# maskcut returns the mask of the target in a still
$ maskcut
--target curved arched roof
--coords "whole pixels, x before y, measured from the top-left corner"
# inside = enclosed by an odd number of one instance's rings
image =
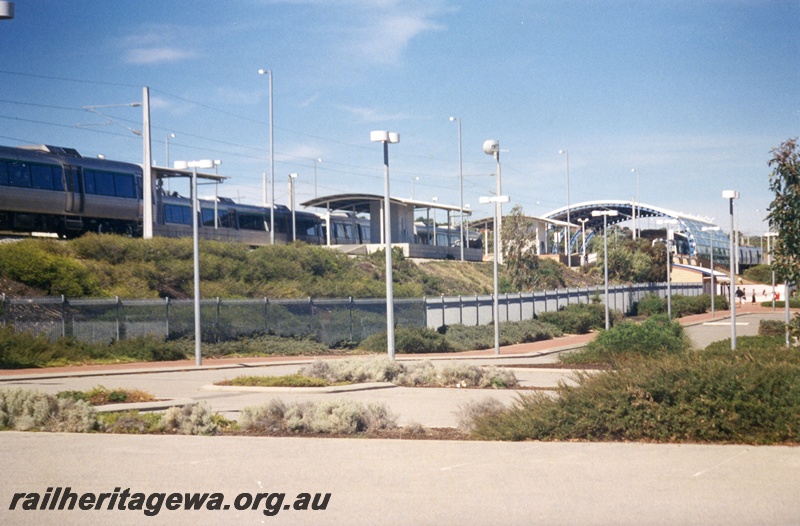
[[[718,227],[709,219],[644,203],[636,203],[636,218],[662,217],[676,222],[672,230],[683,233],[689,244],[689,255],[697,255],[698,244],[704,248],[700,252],[706,252],[709,246],[724,247],[728,242],[728,237],[720,230],[702,230]],[[579,224],[585,220],[585,228],[595,231],[600,231],[603,227],[603,216],[593,217],[591,211],[616,210],[619,215],[607,217],[608,224],[612,225],[632,220],[634,204],[631,200],[596,200],[577,203],[548,212],[542,217],[566,221],[568,208],[570,223]]]

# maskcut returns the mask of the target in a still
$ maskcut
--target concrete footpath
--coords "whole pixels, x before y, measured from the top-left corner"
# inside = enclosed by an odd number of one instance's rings
[[[795,501],[800,482],[800,448],[619,443],[516,443],[354,439],[158,436],[2,432],[0,436],[0,464],[4,469],[0,488],[0,524],[266,524],[451,524],[487,525],[570,524],[682,524],[800,524],[800,508]],[[468,401],[491,396],[510,404],[517,396],[514,391],[453,389],[410,389],[380,385],[341,392],[298,390],[227,391],[212,387],[215,381],[244,374],[287,374],[312,360],[288,359],[206,360],[200,369],[187,362],[0,372],[0,387],[22,387],[52,392],[98,386],[139,388],[174,403],[207,401],[213,409],[235,418],[243,408],[277,397],[287,400],[346,398],[387,404],[402,424],[416,422],[429,426],[455,426],[457,410]],[[524,385],[548,389],[571,379],[572,370],[521,367],[557,361],[557,353],[586,344],[589,335],[503,348],[500,357],[486,351],[423,358],[512,367]],[[126,488],[132,494],[219,492],[228,509],[170,510],[165,503],[154,513],[159,496],[153,497],[151,515],[119,505]],[[25,510],[23,504],[60,487],[82,494],[117,493],[114,506],[103,504],[90,511],[49,509]],[[713,320],[708,314],[681,320],[694,342],[730,337],[730,320],[721,311]],[[737,320],[737,335],[756,334],[760,318],[783,319],[783,312],[744,305]],[[300,511],[291,506],[301,493],[331,493],[326,509]],[[257,493],[277,493],[273,498],[251,499]],[[21,493],[14,510],[10,509],[15,493]],[[421,359],[399,355],[398,360]]]

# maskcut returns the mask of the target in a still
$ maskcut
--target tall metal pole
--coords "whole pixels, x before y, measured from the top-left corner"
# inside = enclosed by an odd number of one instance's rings
[[[383,141],[384,167],[384,174],[385,188],[384,197],[385,257],[386,275],[387,329],[387,348],[389,359],[394,360],[395,354],[393,291],[392,247],[391,240],[390,183],[389,174],[388,141]]]
[[[569,154],[568,150],[560,150],[559,154],[563,152],[566,156],[566,179],[567,201],[567,224],[565,227],[565,254],[568,260],[568,267],[571,268],[570,231],[570,193],[569,170]]]
[[[610,326],[609,303],[608,274],[608,263],[607,232],[607,214],[603,214],[604,220],[604,258],[605,296],[605,329],[609,330]]]
[[[734,213],[734,199],[738,197],[738,192],[732,191],[725,191],[722,196],[729,198],[730,223],[731,231],[729,240],[730,252],[729,262],[730,270],[730,292],[729,300],[731,304],[731,350],[736,351],[736,316],[735,273],[736,263]]]
[[[393,294],[392,254],[391,233],[391,207],[388,150],[388,143],[399,143],[399,134],[393,132],[379,131],[372,131],[370,135],[371,142],[383,142],[384,166],[384,179],[385,183],[384,196],[384,211],[383,215],[384,225],[384,236],[386,276],[386,301],[387,333],[387,348],[389,360],[394,361],[395,357],[394,307]]]
[[[270,185],[271,195],[270,218],[270,244],[275,245],[275,188],[274,165],[274,146],[273,123],[273,75],[272,70],[267,70],[261,69],[257,72],[262,75],[268,75],[269,89],[269,139],[270,161]],[[263,174],[262,197],[262,206],[267,207],[267,182],[266,173]]]
[[[464,252],[464,246],[466,243],[464,225],[464,215],[463,210],[464,206],[463,197],[463,175],[462,152],[461,117],[450,117],[450,121],[457,120],[458,132],[459,158],[459,182],[460,204],[460,259],[463,263],[465,259]]]
[[[193,258],[194,280],[194,314],[195,336],[195,359],[197,367],[202,365],[201,350],[201,340],[202,336],[201,323],[200,294],[200,274],[199,251],[199,230],[198,209],[197,182],[197,165],[193,163],[192,182],[192,196],[193,240]]]
[[[143,239],[149,239],[153,237],[154,210],[153,209],[153,191],[151,139],[150,126],[150,116],[149,89],[146,85],[143,89],[143,133],[142,131],[143,140]]]
[[[494,244],[493,270],[493,310],[494,332],[494,337],[495,355],[499,356],[500,352],[499,347],[499,303],[498,294],[499,296],[498,276],[499,243],[495,242]],[[498,194],[495,201],[495,229],[497,232],[498,226],[498,222],[500,214],[500,195]]]

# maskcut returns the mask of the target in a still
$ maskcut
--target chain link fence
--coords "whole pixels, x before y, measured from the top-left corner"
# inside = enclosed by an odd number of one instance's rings
[[[70,299],[64,297],[8,298],[2,294],[2,324],[18,332],[28,332],[54,340],[63,336],[89,342],[107,342],[144,336],[153,336],[167,339],[194,338],[194,300],[170,300]],[[311,337],[332,347],[349,342],[357,342],[386,328],[386,303],[384,299],[269,299],[223,300],[217,298],[201,300],[202,340],[209,342],[225,341],[266,333],[290,337]],[[491,295],[394,299],[395,323],[400,327],[438,327],[455,324],[478,325],[492,323],[493,299]],[[518,321],[533,318],[541,312],[556,311],[570,304],[606,300],[603,286],[502,295],[498,297],[500,321]],[[646,294],[656,294],[666,297],[667,283],[610,286],[608,299],[610,309],[630,313]],[[672,293],[693,296],[703,294],[702,285],[698,283],[672,283]]]

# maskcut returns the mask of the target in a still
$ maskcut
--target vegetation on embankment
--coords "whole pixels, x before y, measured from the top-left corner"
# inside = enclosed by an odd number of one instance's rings
[[[19,295],[65,295],[69,297],[119,297],[123,299],[155,298],[159,297],[188,298],[193,296],[193,265],[192,240],[188,238],[175,239],[155,238],[148,240],[110,235],[89,234],[66,242],[49,239],[30,239],[0,244],[0,284],[3,292]],[[201,294],[205,297],[236,298],[286,298],[313,297],[317,298],[378,297],[385,295],[384,255],[381,251],[368,256],[352,257],[328,248],[300,243],[252,248],[241,244],[212,241],[200,241]],[[396,297],[490,294],[493,288],[491,263],[475,262],[464,264],[458,261],[415,262],[404,258],[399,250],[395,249],[393,269],[394,293]],[[553,261],[543,260],[538,272],[546,272],[552,287],[586,285],[588,277],[578,272],[574,272]],[[500,277],[500,292],[518,292],[511,284],[503,267]]]

